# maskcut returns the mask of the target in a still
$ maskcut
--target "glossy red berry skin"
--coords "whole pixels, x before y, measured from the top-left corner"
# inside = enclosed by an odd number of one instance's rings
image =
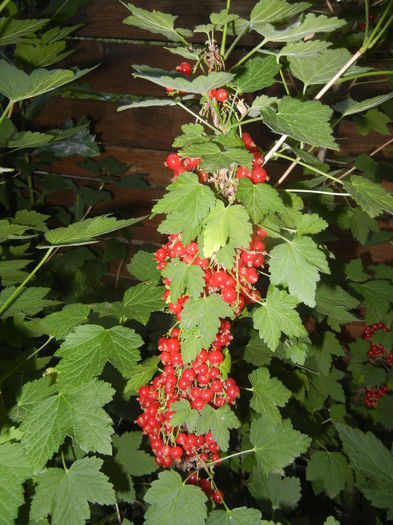
[[[255,184],[264,183],[267,179],[267,173],[264,168],[260,167],[257,167],[252,170],[251,175],[251,181]]]
[[[229,95],[227,90],[223,88],[221,88],[216,90],[215,97],[218,102],[224,102],[228,99]]]
[[[167,167],[173,170],[174,170],[180,167],[181,163],[181,160],[179,156],[175,153],[172,153],[168,155],[166,159],[166,163]]]
[[[187,62],[181,62],[176,68],[176,70],[183,74],[187,76],[190,76],[192,72],[192,66]]]

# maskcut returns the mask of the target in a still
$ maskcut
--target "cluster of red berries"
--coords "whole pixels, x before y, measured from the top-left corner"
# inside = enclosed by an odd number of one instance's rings
[[[363,333],[363,339],[370,342],[370,347],[367,353],[367,357],[369,362],[375,365],[385,364],[389,365],[393,365],[393,350],[388,354],[382,344],[373,344],[372,341],[375,332],[382,330],[385,332],[390,331],[383,322],[368,325],[366,326]],[[369,408],[375,408],[379,399],[385,395],[389,390],[388,385],[384,385],[380,387],[375,386],[366,390],[364,401],[365,406]]]
[[[242,135],[242,139],[246,147],[253,155],[252,169],[251,172],[246,168],[242,166],[239,166],[236,171],[236,177],[239,179],[244,178],[248,178],[255,184],[263,183],[269,179],[266,170],[262,167],[264,163],[264,158],[257,147],[252,138],[248,133],[244,132]]]
[[[367,408],[375,408],[377,403],[379,399],[385,395],[389,390],[389,388],[386,384],[380,387],[371,387],[373,388],[366,389],[366,393],[364,399],[364,403]]]

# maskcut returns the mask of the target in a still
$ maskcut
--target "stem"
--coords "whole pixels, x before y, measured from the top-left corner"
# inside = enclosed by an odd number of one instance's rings
[[[68,472],[68,469],[65,462],[64,454],[62,448],[61,451],[61,458],[63,467],[66,472]]]
[[[234,128],[235,128],[248,124],[255,122],[258,122],[263,120],[263,117],[254,117],[256,118],[252,118],[245,121],[240,121],[230,126],[229,130],[228,131]]]
[[[355,75],[346,76],[338,80],[339,84],[350,80],[372,76],[389,75],[393,75],[393,71],[383,70],[379,70],[381,71],[374,71],[362,73]]]
[[[226,43],[227,32],[227,28],[228,24],[226,23],[225,22],[223,33],[220,52],[221,56],[224,56]],[[229,15],[229,12],[231,0],[227,0],[226,9]]]
[[[286,189],[285,191],[290,193],[294,192],[295,193],[305,193],[320,194],[324,194],[332,196],[339,196],[346,197],[351,196],[350,194],[346,193],[333,192],[329,192],[317,190],[296,189]]]
[[[54,247],[50,247],[44,256],[38,264],[32,271],[18,287],[6,300],[0,308],[0,316],[8,307],[18,296],[21,292],[25,286],[30,280],[45,263],[55,248]]]
[[[361,56],[363,52],[363,48],[360,48],[351,58],[330,80],[318,93],[314,98],[314,100],[319,100],[334,84],[345,72],[346,70],[350,68],[357,59]],[[288,137],[288,135],[282,135],[281,137],[271,149],[265,156],[265,160],[264,164],[266,164],[273,154],[278,150]],[[280,179],[280,183],[285,179]],[[290,173],[288,172],[286,176]]]
[[[237,36],[227,51],[224,56],[224,60],[227,60],[230,54],[237,44],[240,39],[245,33],[247,31],[248,27],[246,24]]]
[[[0,384],[2,383],[12,375],[20,368],[29,360],[36,356],[43,348],[45,348],[54,337],[50,336],[39,348],[35,350],[30,354],[21,362],[16,365],[10,370],[6,372],[1,376],[0,380]]]
[[[186,111],[190,114],[198,121],[198,120],[205,125],[214,131],[217,132],[217,128],[213,126],[208,122],[204,119],[192,111],[183,104],[181,102],[177,102],[177,105]]]
[[[367,49],[371,49],[377,42],[382,36],[383,34],[391,23],[393,19],[393,14],[388,20],[378,35],[372,41],[368,43]]]
[[[254,448],[252,449],[250,449],[243,451],[238,452],[225,457],[218,460],[206,463],[206,466],[210,466],[214,464],[219,463],[226,460],[243,455],[249,453],[254,452],[257,450]]]
[[[339,184],[343,184],[342,183],[339,179],[332,176],[312,166],[301,161],[296,162],[302,166],[315,172],[316,173],[336,182]],[[295,159],[286,155],[284,155],[280,153],[275,153],[275,157],[276,156],[280,158],[283,158],[290,161],[294,161]]]
[[[264,46],[268,41],[267,39],[264,39],[256,46],[246,55],[235,64],[231,69],[234,69],[239,66],[249,58],[256,52]]]
[[[11,102],[9,101],[5,109],[0,118],[0,125],[6,117],[8,113],[11,108]]]
[[[290,92],[287,84],[285,80],[284,73],[283,75],[282,69],[279,70],[280,76],[281,78],[287,95],[290,96]]]
[[[363,47],[365,44],[367,39],[369,28],[369,9],[368,0],[365,0],[364,2],[365,14],[365,32],[363,42]]]
[[[0,14],[5,7],[6,7],[10,0],[3,0],[3,1],[0,5]]]
[[[393,0],[390,0],[374,29],[369,37],[365,40],[361,49],[364,53],[364,51],[373,47],[378,40],[382,35],[392,20],[392,16],[389,18],[387,23],[378,34],[377,34],[386,17],[389,13],[392,5],[393,5]]]

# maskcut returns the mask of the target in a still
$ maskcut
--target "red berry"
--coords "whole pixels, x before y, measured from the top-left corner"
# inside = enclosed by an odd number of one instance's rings
[[[251,181],[255,184],[264,183],[267,179],[267,174],[264,168],[260,167],[257,167],[252,170],[251,175]]]
[[[248,178],[250,177],[250,173],[248,169],[244,167],[240,166],[239,166],[236,171],[236,177],[239,179],[244,178]]]
[[[223,102],[227,100],[229,95],[226,89],[222,88],[216,90],[215,97],[219,102]]]
[[[235,301],[237,297],[237,293],[234,287],[226,287],[222,289],[221,296],[224,301],[228,303],[231,303]]]
[[[181,163],[181,160],[179,156],[175,153],[170,153],[166,158],[166,163],[167,167],[173,170],[180,167]]]
[[[190,76],[192,72],[192,66],[187,62],[181,62],[176,68],[176,70],[187,76]]]

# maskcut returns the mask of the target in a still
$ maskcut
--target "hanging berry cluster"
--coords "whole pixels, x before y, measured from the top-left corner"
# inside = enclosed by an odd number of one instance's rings
[[[231,325],[227,319],[221,319],[219,331],[209,348],[202,350],[193,362],[184,364],[181,349],[181,331],[175,326],[166,337],[159,338],[158,345],[163,371],[148,384],[140,387],[138,400],[144,412],[137,419],[137,423],[149,438],[157,465],[164,467],[174,466],[189,473],[187,482],[199,485],[211,499],[218,503],[222,501],[222,494],[215,485],[211,473],[220,460],[219,447],[210,432],[200,435],[190,431],[185,424],[177,427],[170,424],[173,415],[172,404],[185,398],[198,413],[208,404],[217,409],[226,404],[234,405],[240,392],[234,379],[226,376],[220,367],[225,358],[225,350],[232,340]],[[155,252],[158,269],[162,272],[171,260],[179,260],[189,265],[197,265],[202,267],[205,286],[201,295],[220,294],[223,300],[232,307],[234,317],[239,315],[247,304],[259,301],[260,293],[255,287],[259,278],[258,270],[264,266],[265,243],[266,231],[261,227],[255,227],[248,249],[237,249],[232,268],[224,270],[215,261],[202,257],[196,240],[183,245],[181,234],[172,234],[164,245]],[[186,171],[197,173],[200,184],[212,182],[209,174],[198,168],[200,159],[183,158],[172,152],[166,159],[166,166],[172,170],[174,180]],[[237,179],[246,176],[256,183],[267,181],[267,175],[261,176],[263,158],[250,136],[244,132],[243,139],[246,146],[254,155],[254,166],[250,175],[245,168],[239,167],[236,172]],[[163,298],[167,303],[169,311],[180,321],[183,309],[189,297],[185,294],[173,302],[171,298],[171,280],[164,277],[163,282],[166,288]],[[210,480],[200,476],[201,469],[208,473]]]
[[[363,333],[363,339],[370,342],[370,347],[367,353],[368,361],[375,366],[391,366],[393,363],[393,349],[388,353],[382,344],[374,344],[372,341],[373,337],[377,331],[382,330],[385,332],[389,331],[384,322],[382,322],[371,325],[367,325]],[[379,387],[376,386],[366,389],[364,400],[364,403],[367,408],[375,408],[379,399],[389,392],[389,386],[385,384]]]

